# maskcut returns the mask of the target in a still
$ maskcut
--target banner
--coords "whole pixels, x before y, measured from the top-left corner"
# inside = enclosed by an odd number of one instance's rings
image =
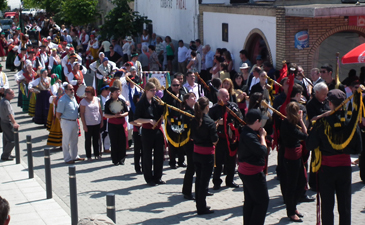
[[[170,75],[169,71],[143,71],[143,77],[144,85],[150,78],[154,77],[159,80],[160,84],[166,88],[167,88],[170,86],[171,82]]]

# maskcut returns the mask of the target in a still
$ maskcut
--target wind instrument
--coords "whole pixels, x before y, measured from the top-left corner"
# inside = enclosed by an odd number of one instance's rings
[[[283,118],[281,119],[285,119],[288,118],[277,110],[267,103],[265,102],[267,101],[262,100],[261,103],[261,105],[270,109],[281,117]],[[296,126],[297,128],[301,130],[302,128],[301,126],[297,125]]]
[[[197,77],[206,89],[210,92],[210,88],[206,83],[200,76],[199,73],[195,72],[196,73],[194,73],[196,77],[197,75]]]
[[[167,90],[169,89],[167,89],[163,86],[160,87],[164,90],[176,100],[180,102],[181,103],[183,102],[175,95],[169,91]]]
[[[282,88],[282,85],[276,81],[272,79],[266,74],[267,75],[265,75],[268,80],[275,83],[275,85],[277,85]]]

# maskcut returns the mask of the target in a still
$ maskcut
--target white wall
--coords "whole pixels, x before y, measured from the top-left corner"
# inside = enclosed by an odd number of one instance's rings
[[[11,7],[11,10],[15,8],[18,8],[19,9],[21,2],[20,0],[8,0],[7,3],[7,5]]]
[[[245,15],[235,14],[219,13],[203,12],[203,27],[204,37],[203,44],[210,44],[213,51],[217,48],[226,48],[234,55],[236,71],[239,71],[241,61],[239,57],[239,51],[243,49],[247,36],[251,30],[256,28],[261,30],[264,34],[267,40],[273,60],[274,68],[276,64],[276,17]],[[222,42],[222,23],[228,23],[228,42]]]
[[[153,32],[160,36],[170,36],[172,39],[177,40],[182,39],[186,43],[187,43],[198,38],[197,17],[199,13],[198,7],[197,0],[149,0],[151,1],[143,0],[135,0],[135,11],[138,11],[140,14],[148,17],[148,19],[152,20],[153,28]]]

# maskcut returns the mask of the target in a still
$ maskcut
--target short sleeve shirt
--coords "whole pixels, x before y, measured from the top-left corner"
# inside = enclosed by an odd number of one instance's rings
[[[100,124],[101,120],[100,110],[99,105],[100,99],[96,97],[94,97],[93,101],[89,102],[85,99],[85,98],[81,100],[80,105],[85,106],[85,119],[86,125],[91,126]]]
[[[74,97],[71,99],[68,95],[64,94],[60,99],[58,103],[57,110],[56,110],[57,112],[62,114],[60,119],[76,120],[78,117],[78,110],[79,106],[76,101],[75,97]]]
[[[110,43],[109,41],[103,41],[101,44],[104,50],[104,52],[109,52],[110,50],[109,51]]]
[[[9,100],[8,100],[4,98],[0,100],[0,118],[3,123],[9,122],[10,123],[11,121],[9,117],[8,117],[10,114],[14,116],[14,113],[9,101]]]

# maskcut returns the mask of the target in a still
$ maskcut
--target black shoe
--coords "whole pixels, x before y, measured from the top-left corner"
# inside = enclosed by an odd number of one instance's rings
[[[8,157],[10,158],[1,158],[2,161],[12,161],[14,159],[12,158]]]
[[[316,199],[308,196],[305,196],[301,198],[300,197],[299,202],[314,202],[315,200]]]
[[[156,183],[154,182],[148,182],[147,184],[150,186],[156,186]]]
[[[199,212],[198,210],[197,214],[200,215],[211,214],[215,212],[212,210],[206,209],[206,210]]]
[[[300,213],[296,213],[297,216],[301,218],[305,217],[304,216],[304,215]]]
[[[113,164],[117,166],[118,164],[119,166],[119,162]]]
[[[230,184],[225,185],[228,187],[234,188],[238,188],[239,186],[239,185],[233,182]]]
[[[185,195],[184,193],[184,199],[189,200],[195,200],[194,196],[190,195]]]
[[[214,185],[213,188],[213,190],[219,190],[221,186],[219,185]]]
[[[295,222],[303,222],[303,220],[301,219],[296,220],[291,218],[292,217],[289,217],[290,221]]]
[[[142,174],[141,170],[136,170],[137,175],[138,174]]]
[[[11,159],[15,159],[17,157],[10,155],[9,158]]]
[[[207,191],[206,196],[213,196],[214,194],[210,192],[208,192]]]
[[[178,166],[181,167],[186,167],[188,166],[184,163],[179,163]]]
[[[157,180],[159,181],[155,181],[155,183],[161,185],[162,184],[166,184],[166,182],[161,180]]]
[[[170,165],[170,168],[173,169],[177,169],[176,165]]]

